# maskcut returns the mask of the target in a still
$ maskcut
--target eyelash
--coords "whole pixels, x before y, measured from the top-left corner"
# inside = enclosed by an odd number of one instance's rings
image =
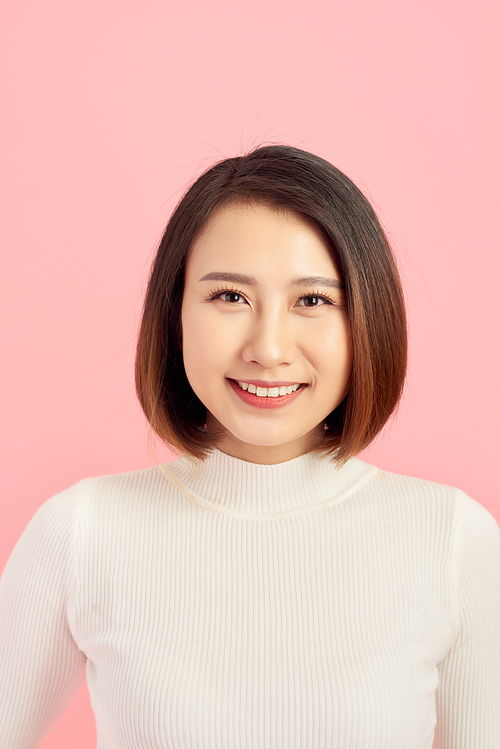
[[[236,294],[246,299],[245,294],[240,290],[233,288],[218,288],[209,292],[209,294],[206,301],[213,301],[225,294]],[[335,300],[327,295],[314,292],[313,293],[301,296],[298,300],[307,299],[313,297],[321,299],[329,304],[333,306],[339,306]],[[319,305],[312,305],[313,307]]]

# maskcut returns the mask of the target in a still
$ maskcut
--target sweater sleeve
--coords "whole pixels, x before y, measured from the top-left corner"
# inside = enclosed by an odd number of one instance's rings
[[[500,745],[500,529],[494,517],[480,504],[461,493],[458,499],[450,556],[450,569],[455,596],[458,634],[452,647],[438,666],[439,682],[436,700],[437,716],[434,749],[498,749]]]
[[[70,702],[84,679],[86,658],[78,648],[72,635],[71,623],[74,619],[73,603],[78,581],[77,571],[78,519],[80,483],[47,501],[34,515],[11,554],[0,581],[0,749],[30,749],[37,747]]]

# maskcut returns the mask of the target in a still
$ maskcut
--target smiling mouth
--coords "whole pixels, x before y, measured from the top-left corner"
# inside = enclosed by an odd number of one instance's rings
[[[241,400],[248,405],[267,411],[273,411],[278,408],[284,407],[301,396],[302,392],[308,387],[306,383],[280,384],[274,382],[272,387],[266,388],[254,383],[246,383],[243,381],[238,381],[231,378],[227,378],[230,385]],[[245,385],[249,386],[245,389]]]
[[[261,397],[265,397],[274,398],[286,395],[289,395],[297,390],[301,387],[300,383],[288,386],[281,386],[266,388],[257,386],[251,383],[247,383],[242,381],[236,381],[239,387],[243,390]]]

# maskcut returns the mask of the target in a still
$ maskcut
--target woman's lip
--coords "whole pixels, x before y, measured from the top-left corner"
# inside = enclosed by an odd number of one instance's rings
[[[296,399],[303,392],[305,388],[301,387],[289,394],[282,396],[272,397],[262,396],[258,396],[242,389],[237,381],[227,377],[229,384],[242,401],[251,406],[266,410],[272,410],[286,406],[290,402]]]
[[[304,385],[306,384],[296,381],[268,381],[258,380],[239,378],[240,379],[232,378],[227,378],[237,382],[242,382],[255,385],[257,387],[271,388],[284,386],[289,387],[298,384]]]

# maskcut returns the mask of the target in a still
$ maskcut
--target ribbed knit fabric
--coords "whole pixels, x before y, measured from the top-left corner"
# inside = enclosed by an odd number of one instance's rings
[[[70,701],[86,674],[98,731],[98,749],[480,749],[500,749],[500,528],[488,510],[456,489],[380,471],[354,458],[340,471],[326,459],[307,454],[279,465],[254,465],[215,450],[203,465],[183,457],[170,464],[126,474],[86,479],[46,502],[37,512],[12,553],[0,584],[0,748],[29,749],[36,747]]]

